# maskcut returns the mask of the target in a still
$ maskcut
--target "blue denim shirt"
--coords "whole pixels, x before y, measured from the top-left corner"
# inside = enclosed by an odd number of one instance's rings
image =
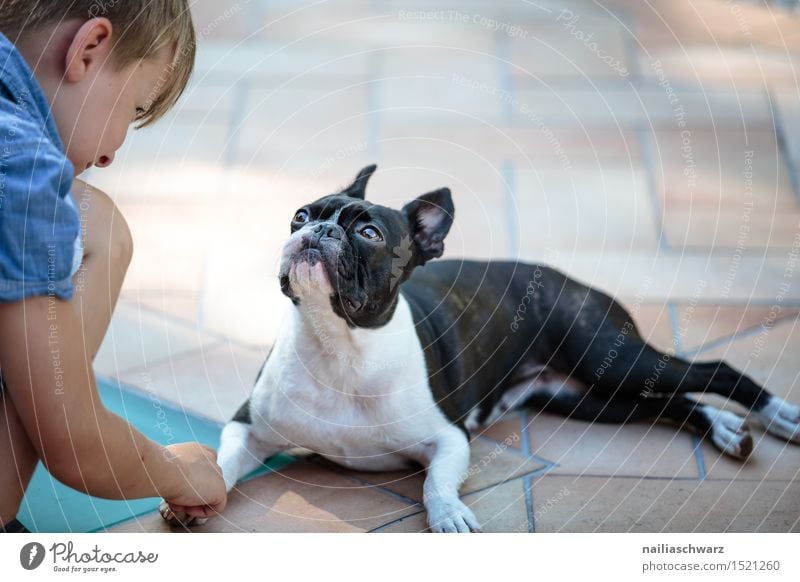
[[[67,158],[46,98],[31,70],[14,45],[0,32],[0,302],[18,301],[30,295],[48,295],[67,300],[74,294],[71,276],[75,240],[81,230],[78,213],[70,194],[74,172],[72,165]]]

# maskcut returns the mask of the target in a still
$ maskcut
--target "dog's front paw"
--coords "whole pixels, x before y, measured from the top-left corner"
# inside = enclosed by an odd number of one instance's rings
[[[481,532],[480,524],[471,510],[457,498],[450,500],[439,500],[429,503],[426,508],[428,513],[428,522],[430,529],[433,533],[462,533]]]
[[[800,407],[792,404],[776,396],[772,396],[767,405],[756,413],[757,416],[768,432],[776,436],[794,443],[800,444]]]
[[[199,526],[203,525],[207,522],[208,518],[195,517],[183,512],[174,512],[166,501],[162,501],[159,507],[159,512],[164,520],[173,528],[181,528],[185,529],[191,526]]]

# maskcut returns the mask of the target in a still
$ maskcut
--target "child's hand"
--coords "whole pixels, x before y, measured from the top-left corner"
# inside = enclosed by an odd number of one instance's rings
[[[198,443],[190,442],[171,445],[165,448],[179,468],[174,484],[164,496],[165,501],[173,508],[196,517],[207,517],[224,509],[226,502],[227,494],[221,471],[216,462],[216,452],[210,448]]]

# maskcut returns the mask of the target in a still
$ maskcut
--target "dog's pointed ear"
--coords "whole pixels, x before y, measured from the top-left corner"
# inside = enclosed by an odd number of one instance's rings
[[[411,234],[416,244],[420,265],[427,261],[442,256],[444,249],[444,239],[450,230],[454,217],[454,208],[450,188],[442,188],[423,195],[405,205],[402,210],[409,223]]]
[[[352,184],[342,191],[343,194],[363,200],[365,197],[365,190],[368,182],[372,174],[376,171],[377,165],[373,164],[362,169],[358,174]]]

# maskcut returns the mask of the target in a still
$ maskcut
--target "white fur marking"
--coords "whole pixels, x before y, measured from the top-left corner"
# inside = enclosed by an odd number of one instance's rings
[[[776,396],[772,396],[766,406],[754,414],[764,426],[767,431],[774,435],[792,442],[800,444],[800,406],[794,405]]]
[[[752,451],[752,437],[749,432],[745,419],[731,412],[722,410],[708,405],[703,405],[701,411],[711,423],[711,438],[715,445],[722,451],[737,458],[744,458]]]

